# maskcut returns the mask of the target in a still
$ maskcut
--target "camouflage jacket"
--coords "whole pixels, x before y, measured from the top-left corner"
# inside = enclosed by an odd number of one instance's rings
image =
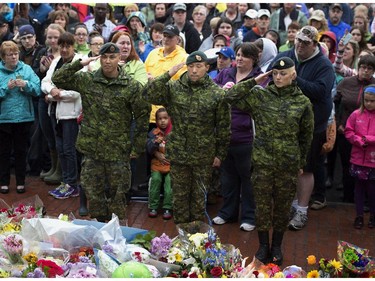
[[[69,90],[75,90],[81,93],[83,111],[84,115],[77,141],[77,148],[86,155],[98,160],[109,161],[120,161],[128,160],[132,149],[131,136],[131,123],[134,115],[136,123],[136,129],[134,133],[134,150],[138,155],[144,151],[144,147],[147,139],[148,119],[151,108],[150,104],[143,100],[141,95],[142,87],[140,83],[126,75],[122,68],[117,79],[108,79],[104,77],[100,68],[95,72],[91,73],[87,72],[78,72],[82,67],[79,60],[65,65],[54,73],[52,80],[57,87]]]
[[[251,114],[255,122],[255,129],[256,133],[254,144],[252,159],[254,165],[269,166],[290,171],[294,171],[304,167],[313,136],[313,128],[314,118],[312,109],[312,105],[308,98],[304,95],[295,82],[290,86],[278,89],[272,81],[265,89],[257,85],[254,79],[251,79],[233,86],[228,92],[225,99],[231,104]]]
[[[215,156],[223,161],[225,157],[230,138],[230,115],[229,106],[223,102],[224,91],[212,81],[208,75],[194,83],[190,81],[186,71],[178,80],[174,81],[170,80],[170,75],[166,73],[158,77],[147,86],[144,92],[146,98],[150,103],[162,105],[166,108],[173,121],[173,131],[167,136],[168,144],[168,148],[166,158],[170,159],[172,167],[174,162],[180,164],[205,166],[212,165]]]

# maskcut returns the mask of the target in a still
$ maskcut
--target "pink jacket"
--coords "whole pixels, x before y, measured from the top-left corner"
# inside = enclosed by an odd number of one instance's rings
[[[350,162],[357,165],[368,167],[375,168],[375,112],[371,112],[365,109],[361,114],[359,110],[355,110],[349,117],[346,124],[345,132],[345,136],[352,145],[351,157]],[[363,137],[365,137],[368,145],[367,147],[363,147],[364,142]]]

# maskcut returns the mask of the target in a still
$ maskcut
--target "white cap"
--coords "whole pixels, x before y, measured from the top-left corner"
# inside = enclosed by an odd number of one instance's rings
[[[248,18],[254,19],[258,18],[258,13],[257,11],[253,9],[250,9],[245,13],[245,17],[250,17]]]

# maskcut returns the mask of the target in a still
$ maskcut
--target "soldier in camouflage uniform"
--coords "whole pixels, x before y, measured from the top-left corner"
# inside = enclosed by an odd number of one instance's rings
[[[186,61],[188,71],[181,75],[178,80],[172,82],[171,78],[185,63],[178,64],[164,74],[158,77],[148,85],[144,93],[150,103],[162,105],[166,108],[173,121],[173,131],[167,136],[168,146],[166,158],[170,160],[171,166],[170,174],[173,192],[174,223],[185,223],[198,220],[204,220],[205,208],[205,194],[211,180],[212,167],[219,167],[226,154],[226,150],[230,137],[230,112],[227,104],[223,102],[224,91],[212,81],[206,73],[209,67],[206,55],[202,52],[196,51],[189,55]]]
[[[260,246],[255,256],[263,262],[268,262],[271,257],[271,262],[281,265],[283,257],[281,250],[281,245],[284,233],[287,228],[289,209],[296,191],[298,173],[302,173],[313,136],[313,115],[312,106],[308,98],[304,95],[295,82],[296,74],[293,60],[286,57],[282,57],[274,63],[272,70],[253,79],[234,85],[227,94],[226,99],[238,108],[249,113],[254,118],[257,133],[255,138],[252,158],[253,172],[252,177],[256,207],[256,224]],[[274,81],[265,88],[255,85],[260,84],[266,80],[271,71]],[[273,227],[271,251],[269,245],[269,230]]]
[[[138,153],[143,153],[147,137],[148,119],[151,106],[141,98],[142,85],[128,76],[118,65],[120,58],[119,48],[114,43],[106,43],[100,50],[100,60],[101,68],[92,73],[78,71],[98,57],[87,58],[65,65],[54,74],[52,80],[58,87],[70,90],[75,90],[81,93],[84,115],[77,141],[77,147],[85,156],[82,166],[81,181],[87,191],[90,208],[90,215],[101,221],[111,220],[111,214],[115,213],[121,220],[125,218],[126,202],[125,196],[130,187],[130,155],[132,148]],[[133,114],[136,121],[136,128],[133,148],[130,140],[130,131]]]

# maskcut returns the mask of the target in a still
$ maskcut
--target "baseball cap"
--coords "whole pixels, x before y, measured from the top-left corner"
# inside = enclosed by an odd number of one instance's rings
[[[19,36],[23,36],[29,34],[35,35],[35,31],[33,27],[32,26],[27,24],[28,25],[24,25],[19,28]]]
[[[227,58],[232,59],[230,60],[234,60],[235,58],[235,54],[232,48],[228,47],[225,47],[221,48],[217,53],[216,51],[217,56],[219,54],[221,54]]]
[[[266,17],[270,18],[270,14],[269,10],[265,9],[260,9],[258,12],[257,17],[259,18],[263,16],[268,16]]]
[[[308,25],[309,26],[305,26],[297,33],[296,38],[297,38],[304,41],[311,42],[315,41],[316,43],[318,40],[318,32],[316,28]]]
[[[256,19],[258,17],[258,13],[257,11],[253,9],[249,9],[249,11],[248,9],[244,16],[247,17],[251,18],[252,19]]]
[[[178,28],[177,27],[177,26],[172,25],[168,25],[164,27],[163,33],[165,33],[172,36],[179,36],[179,32],[180,33]]]
[[[319,10],[314,10],[310,18],[308,19],[312,20],[313,19],[320,22],[321,21],[325,19],[325,15],[323,11],[318,9]]]
[[[341,4],[337,3],[335,3],[331,5],[330,8],[331,9],[337,8],[341,10],[342,12],[343,10]]]
[[[175,5],[174,3],[173,10],[174,11],[181,10],[186,11],[187,9],[185,4],[183,3],[176,3]]]

